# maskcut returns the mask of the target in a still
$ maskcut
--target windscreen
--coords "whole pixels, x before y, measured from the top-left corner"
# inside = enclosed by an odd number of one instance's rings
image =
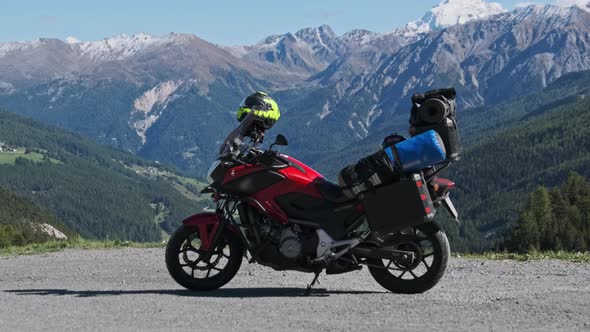
[[[231,154],[237,155],[239,153],[240,149],[244,142],[244,138],[248,135],[252,125],[256,117],[251,113],[249,113],[234,130],[232,130],[221,145],[219,151],[219,157],[225,156]]]

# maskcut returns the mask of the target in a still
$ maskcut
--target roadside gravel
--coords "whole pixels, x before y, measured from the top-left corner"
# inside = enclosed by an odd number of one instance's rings
[[[425,294],[415,295],[400,295],[388,293],[374,282],[367,270],[336,276],[322,276],[312,296],[302,296],[313,275],[294,272],[277,272],[264,267],[244,263],[241,270],[233,281],[220,290],[206,293],[192,293],[181,288],[169,276],[165,268],[163,248],[152,249],[92,250],[73,250],[33,256],[0,257],[0,331],[70,330],[242,330],[317,330],[357,331],[362,330],[442,330],[453,331],[496,330],[590,330],[590,264],[551,260],[526,262],[492,261],[452,258],[446,274],[438,286]]]

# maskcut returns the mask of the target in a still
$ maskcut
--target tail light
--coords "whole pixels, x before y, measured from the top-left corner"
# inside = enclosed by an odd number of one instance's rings
[[[451,190],[455,187],[455,183],[452,181],[447,179],[441,178],[435,178],[431,183],[432,188],[434,192],[435,192],[439,195],[441,195]]]

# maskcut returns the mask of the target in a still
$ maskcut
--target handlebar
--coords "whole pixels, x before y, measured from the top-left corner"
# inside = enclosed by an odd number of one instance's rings
[[[227,155],[219,157],[218,159],[223,162],[227,162],[234,163],[239,165],[258,164],[274,168],[282,168],[286,167],[291,166],[291,162],[283,157],[276,151],[268,150],[264,151],[253,147],[245,150],[237,155]]]

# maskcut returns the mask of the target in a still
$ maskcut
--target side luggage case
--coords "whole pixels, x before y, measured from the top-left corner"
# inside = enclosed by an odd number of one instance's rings
[[[421,173],[413,173],[408,176],[403,178],[399,181],[391,184],[385,185],[375,190],[364,193],[362,200],[369,225],[372,231],[385,234],[399,231],[408,227],[416,226],[430,221],[434,216],[436,212],[424,178]]]

